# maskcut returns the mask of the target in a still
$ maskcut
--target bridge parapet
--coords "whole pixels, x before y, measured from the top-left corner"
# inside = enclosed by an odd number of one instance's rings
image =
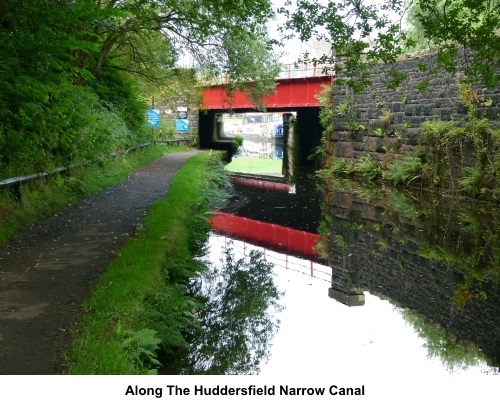
[[[299,78],[322,77],[331,77],[335,76],[334,65],[330,64],[322,64],[304,63],[300,64],[294,63],[289,64],[283,64],[279,75],[276,79],[294,79]]]

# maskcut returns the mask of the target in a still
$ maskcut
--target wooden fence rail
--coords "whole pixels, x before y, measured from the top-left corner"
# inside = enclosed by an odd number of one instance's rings
[[[87,161],[85,162],[76,164],[65,167],[59,167],[49,171],[23,176],[19,176],[3,180],[0,180],[0,189],[11,188],[15,199],[19,201],[21,200],[21,191],[20,186],[25,183],[44,178],[46,179],[50,176],[58,173],[62,173],[72,168],[87,165],[96,161]],[[157,140],[149,142],[127,149],[123,154],[127,154],[138,149],[142,149],[148,146],[158,143],[177,144],[177,146],[188,145],[193,141],[190,139],[177,139],[175,140]],[[113,153],[112,158],[118,157]]]

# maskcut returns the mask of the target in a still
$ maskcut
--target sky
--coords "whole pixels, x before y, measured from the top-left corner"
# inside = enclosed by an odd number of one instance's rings
[[[310,41],[303,43],[298,39],[287,41],[284,48],[280,48],[284,53],[281,59],[282,63],[294,63],[306,52],[313,57],[321,57],[325,52],[325,45],[316,43],[314,41]],[[271,38],[279,39],[278,28],[285,24],[285,17],[278,15],[279,16],[268,23],[268,28]],[[286,0],[273,0],[274,8],[277,9],[283,6]],[[388,12],[388,15],[394,20],[398,20],[399,18],[397,14]],[[361,0],[365,3],[369,2],[372,3],[381,3],[383,0]],[[318,0],[317,2],[321,4],[327,4],[330,0]],[[296,0],[291,0],[294,5]],[[332,42],[334,42],[334,38],[332,38]]]

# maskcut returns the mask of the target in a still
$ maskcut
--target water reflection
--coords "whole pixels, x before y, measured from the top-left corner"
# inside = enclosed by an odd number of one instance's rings
[[[257,249],[261,251],[266,260],[274,265],[274,284],[285,293],[279,302],[283,309],[277,316],[280,322],[276,335],[268,341],[269,355],[261,358],[259,374],[267,376],[292,377],[304,374],[321,377],[342,373],[357,374],[362,370],[368,373],[389,373],[404,369],[406,374],[433,376],[445,375],[451,372],[470,375],[496,372],[486,362],[480,352],[451,340],[445,331],[430,324],[414,312],[398,307],[385,298],[365,292],[366,306],[351,308],[328,297],[327,291],[331,282],[331,268],[310,260],[297,258],[223,236],[213,234],[210,239],[212,249],[211,260],[217,261],[221,246],[231,243],[236,257],[244,257],[252,250]]]
[[[240,215],[309,231],[318,230],[328,242],[322,245],[323,254],[330,259],[331,277],[329,285],[317,285],[318,280],[301,276],[296,287],[289,272],[278,272],[276,280],[278,286],[286,292],[282,302],[287,309],[280,315],[281,328],[273,342],[272,356],[261,372],[265,374],[285,374],[303,362],[303,367],[326,372],[355,369],[361,363],[364,369],[379,372],[381,367],[393,370],[404,367],[424,372],[428,375],[455,373],[498,373],[500,344],[500,296],[498,286],[500,271],[500,248],[498,207],[474,204],[430,194],[402,192],[391,188],[367,187],[350,181],[338,181],[323,191],[322,204],[316,203],[312,184],[298,186],[296,195],[284,197],[280,193],[241,186],[236,189],[238,197],[234,205],[225,210]],[[311,180],[308,176],[302,176],[301,184]],[[302,347],[299,352],[292,347]],[[321,211],[321,219],[316,216]]]
[[[349,296],[362,294],[366,291],[387,298],[396,306],[405,309],[400,311],[406,320],[426,342],[429,356],[440,358],[449,371],[462,370],[485,359],[491,366],[498,367],[500,363],[500,292],[498,288],[500,277],[500,243],[498,207],[472,203],[431,194],[414,194],[387,188],[368,188],[360,184],[342,180],[331,184],[324,201],[322,232],[330,240],[330,257],[332,268],[332,288]]]
[[[424,346],[427,349],[427,358],[440,360],[445,369],[451,372],[461,371],[465,371],[471,368],[480,367],[486,364],[486,360],[480,349],[467,343],[463,344],[458,342],[444,329],[438,325],[430,323],[413,311],[402,309],[398,309],[407,324],[413,327],[419,337],[425,341]],[[496,371],[485,366],[484,373],[493,373]]]
[[[222,209],[223,211],[243,217],[289,227],[294,229],[317,234],[320,217],[320,212],[319,208],[321,200],[321,195],[315,184],[311,179],[311,173],[303,171],[296,174],[294,192],[292,193],[283,193],[278,189],[253,187],[243,184],[234,184],[233,197],[230,204]]]
[[[269,357],[269,343],[278,328],[279,323],[275,316],[282,308],[278,302],[281,295],[273,280],[273,265],[265,260],[262,253],[256,250],[249,251],[243,256],[236,257],[231,244],[221,247],[214,244],[212,240],[208,264],[202,278],[194,281],[191,289],[193,298],[202,304],[196,316],[200,323],[200,328],[193,328],[187,340],[191,343],[188,348],[181,349],[164,360],[165,368],[161,370],[161,374],[213,374],[217,375],[236,374],[258,374],[261,362]]]
[[[296,258],[282,250],[278,253],[240,241],[233,241],[230,262],[235,263],[248,256],[251,249],[261,250],[261,258],[274,265],[274,272],[263,262],[254,276],[244,264],[242,272],[232,265],[225,265],[208,276],[215,284],[210,287],[205,279],[197,291],[201,294],[207,293],[205,311],[199,314],[204,323],[200,334],[192,336],[192,345],[167,372],[171,374],[253,374],[286,377],[304,373],[321,376],[366,372],[375,374],[405,371],[405,375],[437,377],[454,373],[470,375],[499,373],[500,357],[500,243],[498,207],[461,201],[430,194],[415,194],[382,187],[368,187],[349,181],[330,182],[320,196],[306,175],[298,181],[296,194],[235,184],[236,196],[225,210],[236,215],[308,232],[319,232],[323,237],[322,254],[330,260],[327,267],[310,258]],[[212,235],[209,243],[212,249],[210,262],[218,264],[221,247],[229,240],[226,236]]]

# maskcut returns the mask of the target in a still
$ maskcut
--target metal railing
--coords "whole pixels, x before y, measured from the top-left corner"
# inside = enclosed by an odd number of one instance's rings
[[[282,69],[277,79],[290,79],[297,78],[320,77],[330,77],[335,76],[334,64],[324,64],[302,63],[301,64],[295,63],[291,63],[282,65]]]
[[[71,169],[96,162],[96,160],[88,161],[71,165],[67,167],[59,167],[52,170],[28,175],[15,177],[2,180],[0,180],[0,189],[11,188],[15,199],[20,202],[21,198],[21,191],[20,186],[25,183],[41,179],[47,179],[51,175],[63,173]],[[163,140],[157,140],[138,145],[129,149],[125,150],[124,155],[138,149],[142,149],[148,146],[158,143],[169,143],[167,144],[176,143],[178,147],[193,141],[187,138],[185,139]],[[115,158],[119,155],[118,154],[114,154],[110,157]]]
[[[264,259],[275,266],[275,269],[290,271],[308,277],[317,279],[331,284],[332,276],[332,270],[330,266],[311,259],[303,259],[291,253],[282,253],[243,241],[223,235],[215,233],[211,233],[210,240],[210,247],[212,250],[218,248],[226,248],[230,247],[238,257],[247,257],[249,251],[256,250],[262,252]]]
[[[282,64],[280,72],[276,78],[277,80],[282,79],[308,78],[315,77],[334,77],[335,75],[334,65],[332,64],[297,63],[290,63],[288,64]],[[209,86],[226,84],[230,84],[229,75],[222,73],[218,76],[207,79],[200,76],[198,79],[203,85]]]

